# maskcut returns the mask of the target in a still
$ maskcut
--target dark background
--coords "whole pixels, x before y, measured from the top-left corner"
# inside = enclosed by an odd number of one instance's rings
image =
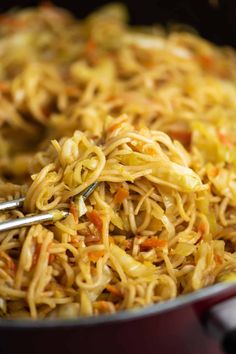
[[[126,4],[130,11],[131,23],[138,24],[152,24],[157,22],[162,24],[175,23],[184,23],[189,24],[198,30],[201,35],[219,44],[230,44],[236,46],[236,0],[125,0],[121,1]],[[68,8],[77,16],[82,18],[94,9],[101,5],[110,2],[105,0],[53,0],[55,4]],[[19,1],[9,0],[0,0],[0,12],[5,11],[12,7],[20,7],[24,6],[37,5],[41,1],[33,0],[34,1],[26,0]]]

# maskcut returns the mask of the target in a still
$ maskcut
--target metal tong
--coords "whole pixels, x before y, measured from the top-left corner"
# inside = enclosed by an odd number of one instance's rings
[[[32,225],[40,223],[48,222],[50,221],[55,222],[65,218],[69,215],[69,210],[51,210],[48,212],[37,214],[33,214],[20,218],[14,219],[10,219],[6,221],[0,223],[0,232],[1,232],[18,228]],[[0,212],[19,208],[23,206],[25,199],[24,197],[21,198],[1,203],[0,204]],[[95,182],[88,187],[80,194],[83,198],[85,200],[91,195],[97,186],[99,182]]]

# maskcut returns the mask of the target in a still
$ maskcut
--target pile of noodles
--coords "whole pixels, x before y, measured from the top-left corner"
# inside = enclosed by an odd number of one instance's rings
[[[166,32],[158,27],[136,28],[128,26],[126,10],[117,5],[109,5],[80,22],[65,11],[49,5],[8,13],[0,17],[0,201],[26,195],[24,208],[0,214],[0,221],[42,211],[70,208],[69,217],[51,224],[38,225],[0,233],[0,317],[65,318],[106,313],[136,308],[174,298],[221,281],[236,279],[236,55],[232,49],[216,47],[194,34],[173,29]],[[77,195],[96,180],[100,183],[94,192],[85,202]]]

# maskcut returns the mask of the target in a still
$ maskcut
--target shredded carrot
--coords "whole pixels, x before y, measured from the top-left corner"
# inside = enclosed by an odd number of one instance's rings
[[[13,17],[15,16],[5,15],[0,15],[0,23],[1,25],[5,25],[13,28],[14,29],[20,29],[26,25],[25,21],[21,19],[17,18]]]
[[[115,243],[113,237],[109,236],[109,242],[110,244],[114,244]]]
[[[113,295],[118,297],[122,297],[122,295],[121,291],[114,286],[115,285],[108,284],[106,287],[107,290]]]
[[[199,232],[201,236],[205,234],[206,230],[206,225],[202,222],[200,222],[198,226],[198,232]]]
[[[206,70],[210,70],[214,69],[215,65],[215,60],[212,56],[206,55],[198,55],[198,60],[202,67]]]
[[[124,242],[125,250],[131,250],[132,246],[132,241],[130,240],[125,240]]]
[[[219,139],[224,145],[228,146],[232,146],[232,143],[230,139],[227,135],[220,131],[218,133]]]
[[[150,250],[154,248],[163,248],[167,246],[168,245],[168,241],[166,240],[159,239],[152,237],[148,239],[141,243],[140,247],[142,251],[146,251]]]
[[[95,42],[91,39],[87,42],[87,43],[85,47],[85,55],[89,61],[93,62],[91,63],[96,63],[97,59],[97,46]]]
[[[143,152],[143,150],[145,143],[141,141],[140,141],[136,144],[134,145],[136,146],[132,145],[132,147],[133,149],[139,152]]]
[[[1,257],[7,261],[10,261],[11,259],[11,258],[6,252],[1,250],[0,253],[0,257]]]
[[[0,254],[1,257],[5,259],[6,269],[7,270],[8,270],[14,273],[16,272],[16,265],[12,258],[5,252],[3,251],[1,251]]]
[[[71,236],[71,243],[76,244],[78,244],[80,241],[76,238],[78,237]]]
[[[230,76],[230,70],[228,66],[224,64],[223,64],[221,60],[217,60],[216,57],[209,55],[198,55],[197,58],[198,61],[204,70],[206,70],[215,74],[222,78],[229,78]]]
[[[7,267],[11,272],[15,273],[16,271],[16,265],[12,258],[10,256],[9,259],[7,262]]]
[[[216,167],[212,167],[208,172],[209,176],[212,177],[216,177],[218,175],[219,171],[220,170]]]
[[[96,244],[100,242],[101,240],[101,236],[98,234],[91,234],[93,233],[89,234],[91,235],[85,236],[85,242],[86,246],[92,244]]]
[[[9,92],[10,88],[9,84],[5,82],[0,82],[0,92],[4,93]]]
[[[179,141],[185,145],[190,145],[191,141],[191,133],[187,131],[175,130],[173,130],[169,132],[170,137],[173,139],[179,140]]]
[[[106,301],[96,301],[98,302],[94,303],[95,307],[99,310],[103,312],[106,312],[110,310],[109,303]]]
[[[109,101],[112,101],[117,99],[119,97],[117,95],[113,94],[109,95],[110,96],[106,99]],[[113,125],[112,124],[112,126],[113,126]],[[110,126],[110,128],[111,128],[111,127]]]
[[[103,224],[102,219],[97,211],[93,210],[92,212],[89,212],[88,211],[87,216],[90,222],[92,222],[99,232],[103,231],[102,230]]]
[[[85,240],[85,244],[88,245],[92,243],[97,243],[101,240],[101,236],[98,232],[96,233],[97,232],[92,233],[89,229],[81,229],[80,231],[79,229],[79,234],[83,236],[84,236]]]
[[[73,215],[75,223],[78,223],[78,216],[75,204],[73,203],[75,202],[71,202],[70,205],[70,209],[69,209],[71,214]]]
[[[123,202],[128,196],[129,195],[129,191],[126,188],[120,187],[115,195],[114,200],[115,203],[119,204]]]
[[[116,123],[114,124],[113,124],[108,128],[108,132],[113,132],[114,131],[121,126],[121,123]]]
[[[222,264],[223,262],[222,257],[220,255],[216,254],[217,255],[214,255],[215,262],[218,264]]]
[[[145,152],[150,155],[155,156],[156,154],[156,150],[152,147],[149,146],[145,148]]]
[[[35,266],[38,260],[39,255],[41,250],[41,246],[43,246],[41,244],[37,244],[36,247],[33,257],[32,264],[32,266]]]
[[[89,259],[94,262],[97,262],[100,258],[104,256],[104,251],[102,250],[98,251],[92,251],[88,253]]]
[[[49,262],[49,264],[53,263],[53,262],[55,259],[55,255],[53,254],[49,254],[48,264]]]
[[[71,97],[77,97],[79,93],[79,92],[78,88],[75,86],[67,86],[65,89],[67,95]]]
[[[15,274],[17,270],[17,266],[13,260],[12,260],[11,264],[9,268],[12,273]]]

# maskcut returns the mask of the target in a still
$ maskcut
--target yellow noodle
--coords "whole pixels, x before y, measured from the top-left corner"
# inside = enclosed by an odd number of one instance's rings
[[[0,297],[3,303],[0,315],[9,318],[29,317],[34,318],[87,316],[146,306],[206,287],[219,281],[236,279],[236,239],[234,227],[236,220],[236,85],[235,52],[229,48],[220,48],[194,34],[172,30],[168,32],[146,28],[137,30],[127,24],[126,10],[120,4],[110,4],[80,22],[66,11],[51,5],[17,11],[2,16],[1,23],[0,52],[0,201],[26,196],[23,209],[0,213],[1,221],[51,209],[69,208],[70,216],[53,224],[37,225],[0,234]],[[95,181],[99,182],[97,189],[86,201],[82,214],[80,202],[74,197]]]

